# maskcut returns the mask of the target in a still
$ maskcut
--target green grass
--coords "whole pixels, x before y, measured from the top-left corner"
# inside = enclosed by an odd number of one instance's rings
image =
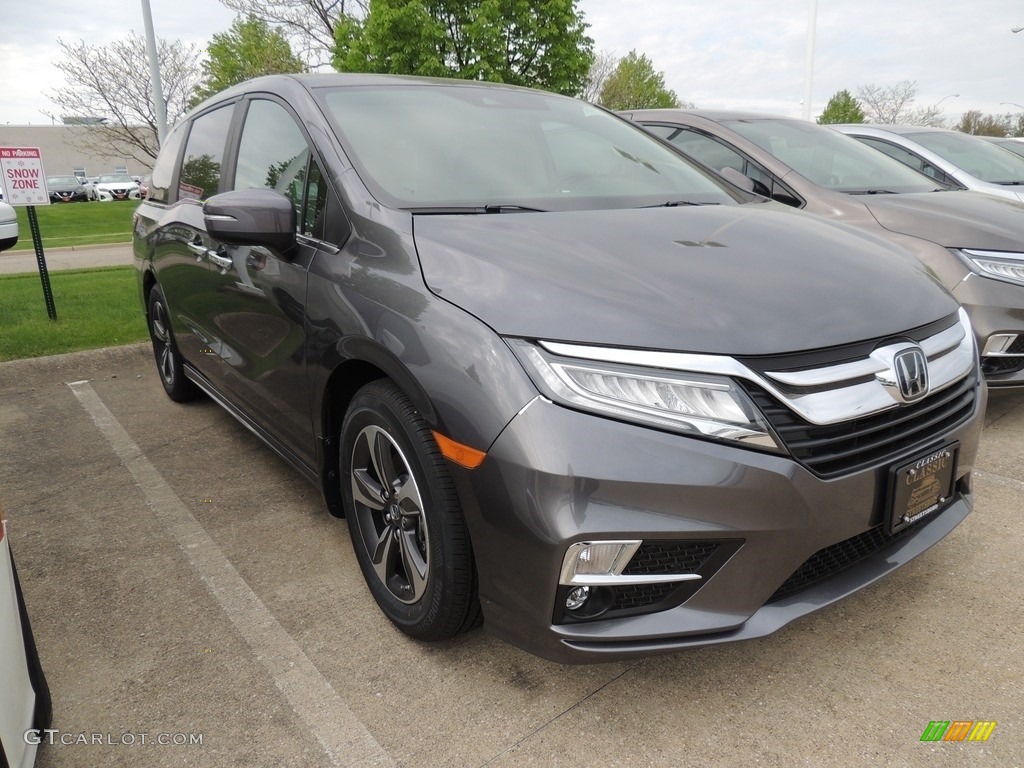
[[[132,237],[132,216],[139,203],[135,201],[110,201],[112,202],[66,203],[35,207],[44,249],[73,246],[130,242]],[[12,250],[30,250],[34,248],[26,207],[19,205],[16,209],[19,225],[19,242]]]
[[[133,343],[149,339],[138,292],[135,271],[132,267],[54,271],[49,274],[58,320],[48,319],[40,277],[36,274],[0,275],[0,361],[40,356]]]

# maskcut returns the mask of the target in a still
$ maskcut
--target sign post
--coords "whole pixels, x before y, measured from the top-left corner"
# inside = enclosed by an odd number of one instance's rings
[[[13,206],[26,206],[30,230],[32,235],[48,315],[51,320],[56,320],[57,316],[35,209],[35,205],[49,205],[50,201],[46,185],[46,179],[39,148],[15,147],[0,147],[0,183],[4,187],[5,199]]]

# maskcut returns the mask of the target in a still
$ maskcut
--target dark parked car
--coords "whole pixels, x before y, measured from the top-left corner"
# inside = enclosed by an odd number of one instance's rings
[[[946,190],[932,179],[825,126],[789,118],[743,112],[719,111],[642,110],[631,113],[632,118],[692,157],[721,172],[745,176],[756,192],[789,205],[891,238],[931,268],[969,312],[982,354],[982,367],[990,385],[1009,387],[1024,386],[1024,205],[975,192]]]
[[[165,141],[135,223],[135,261],[161,383],[175,401],[205,391],[321,489],[330,512],[345,516],[362,573],[380,609],[404,632],[421,639],[448,638],[478,624],[536,654],[562,661],[596,661],[764,636],[867,585],[933,546],[963,520],[972,506],[970,483],[986,396],[967,314],[924,268],[893,245],[764,200],[729,184],[627,121],[585,103],[553,94],[491,84],[367,75],[305,75],[264,77],[232,88],[196,107]]]
[[[79,178],[73,175],[48,177],[46,182],[50,200],[54,203],[67,202],[88,202],[89,198],[88,191]]]

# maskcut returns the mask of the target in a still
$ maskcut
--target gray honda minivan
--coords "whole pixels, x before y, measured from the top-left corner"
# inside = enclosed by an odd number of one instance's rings
[[[910,255],[883,239],[791,210],[735,187],[633,124],[583,102],[549,93],[487,83],[370,75],[269,76],[236,86],[197,106],[167,137],[134,222],[134,256],[160,380],[169,397],[183,402],[201,392],[218,402],[321,490],[328,510],[344,517],[369,594],[397,628],[422,641],[449,638],[478,624],[528,651],[562,662],[594,662],[763,636],[863,588],[925,551],[955,528],[972,509],[971,481],[986,399],[971,322],[953,297]]]

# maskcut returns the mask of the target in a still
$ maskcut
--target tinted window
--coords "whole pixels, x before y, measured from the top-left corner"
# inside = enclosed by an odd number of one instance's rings
[[[1024,183],[1024,158],[1009,153],[979,138],[956,132],[936,132],[934,133],[916,133],[909,137],[927,149],[977,178],[989,182],[1002,184],[1015,183]]]
[[[255,100],[250,103],[242,133],[233,188],[242,189],[265,187],[279,192],[295,205],[298,231],[311,236],[322,236],[322,224],[319,220],[326,204],[327,188],[304,135],[288,111],[278,103],[266,100]]]
[[[166,138],[154,166],[149,187],[148,199],[164,203],[169,202],[169,192],[181,145],[186,134],[186,124],[183,123],[174,128]]]
[[[326,208],[328,195],[328,187],[315,160],[311,158],[309,168],[305,202],[302,213],[298,220],[300,233],[319,239],[323,239],[325,235],[325,217],[324,212]]]
[[[624,207],[671,201],[730,203],[736,198],[711,174],[699,169],[640,129],[589,104],[551,94],[475,86],[395,87],[368,89],[352,87],[323,90],[322,97],[363,179],[382,197],[408,207],[439,205],[477,207],[488,204],[518,204],[546,209]]]
[[[927,172],[928,164],[918,156],[903,148],[894,145],[886,141],[869,137],[856,137],[863,143],[887,155],[916,170],[923,172]]]
[[[732,168],[755,182],[755,191],[769,196],[773,180],[772,176],[731,147],[724,144],[712,137],[684,128],[670,142],[686,153],[720,172],[727,168]]]
[[[677,133],[679,129],[673,126],[655,125],[645,125],[645,128],[650,132],[664,139],[669,139],[673,134]]]
[[[190,131],[179,178],[178,195],[180,199],[204,199],[219,192],[222,163],[227,136],[229,131],[233,112],[233,105],[227,105],[199,117],[194,120]]]
[[[731,129],[759,146],[812,182],[835,191],[855,193],[871,190],[886,190],[892,192],[921,192],[935,189],[934,184],[921,175],[848,137],[824,126],[795,120],[753,119],[722,121]]]

